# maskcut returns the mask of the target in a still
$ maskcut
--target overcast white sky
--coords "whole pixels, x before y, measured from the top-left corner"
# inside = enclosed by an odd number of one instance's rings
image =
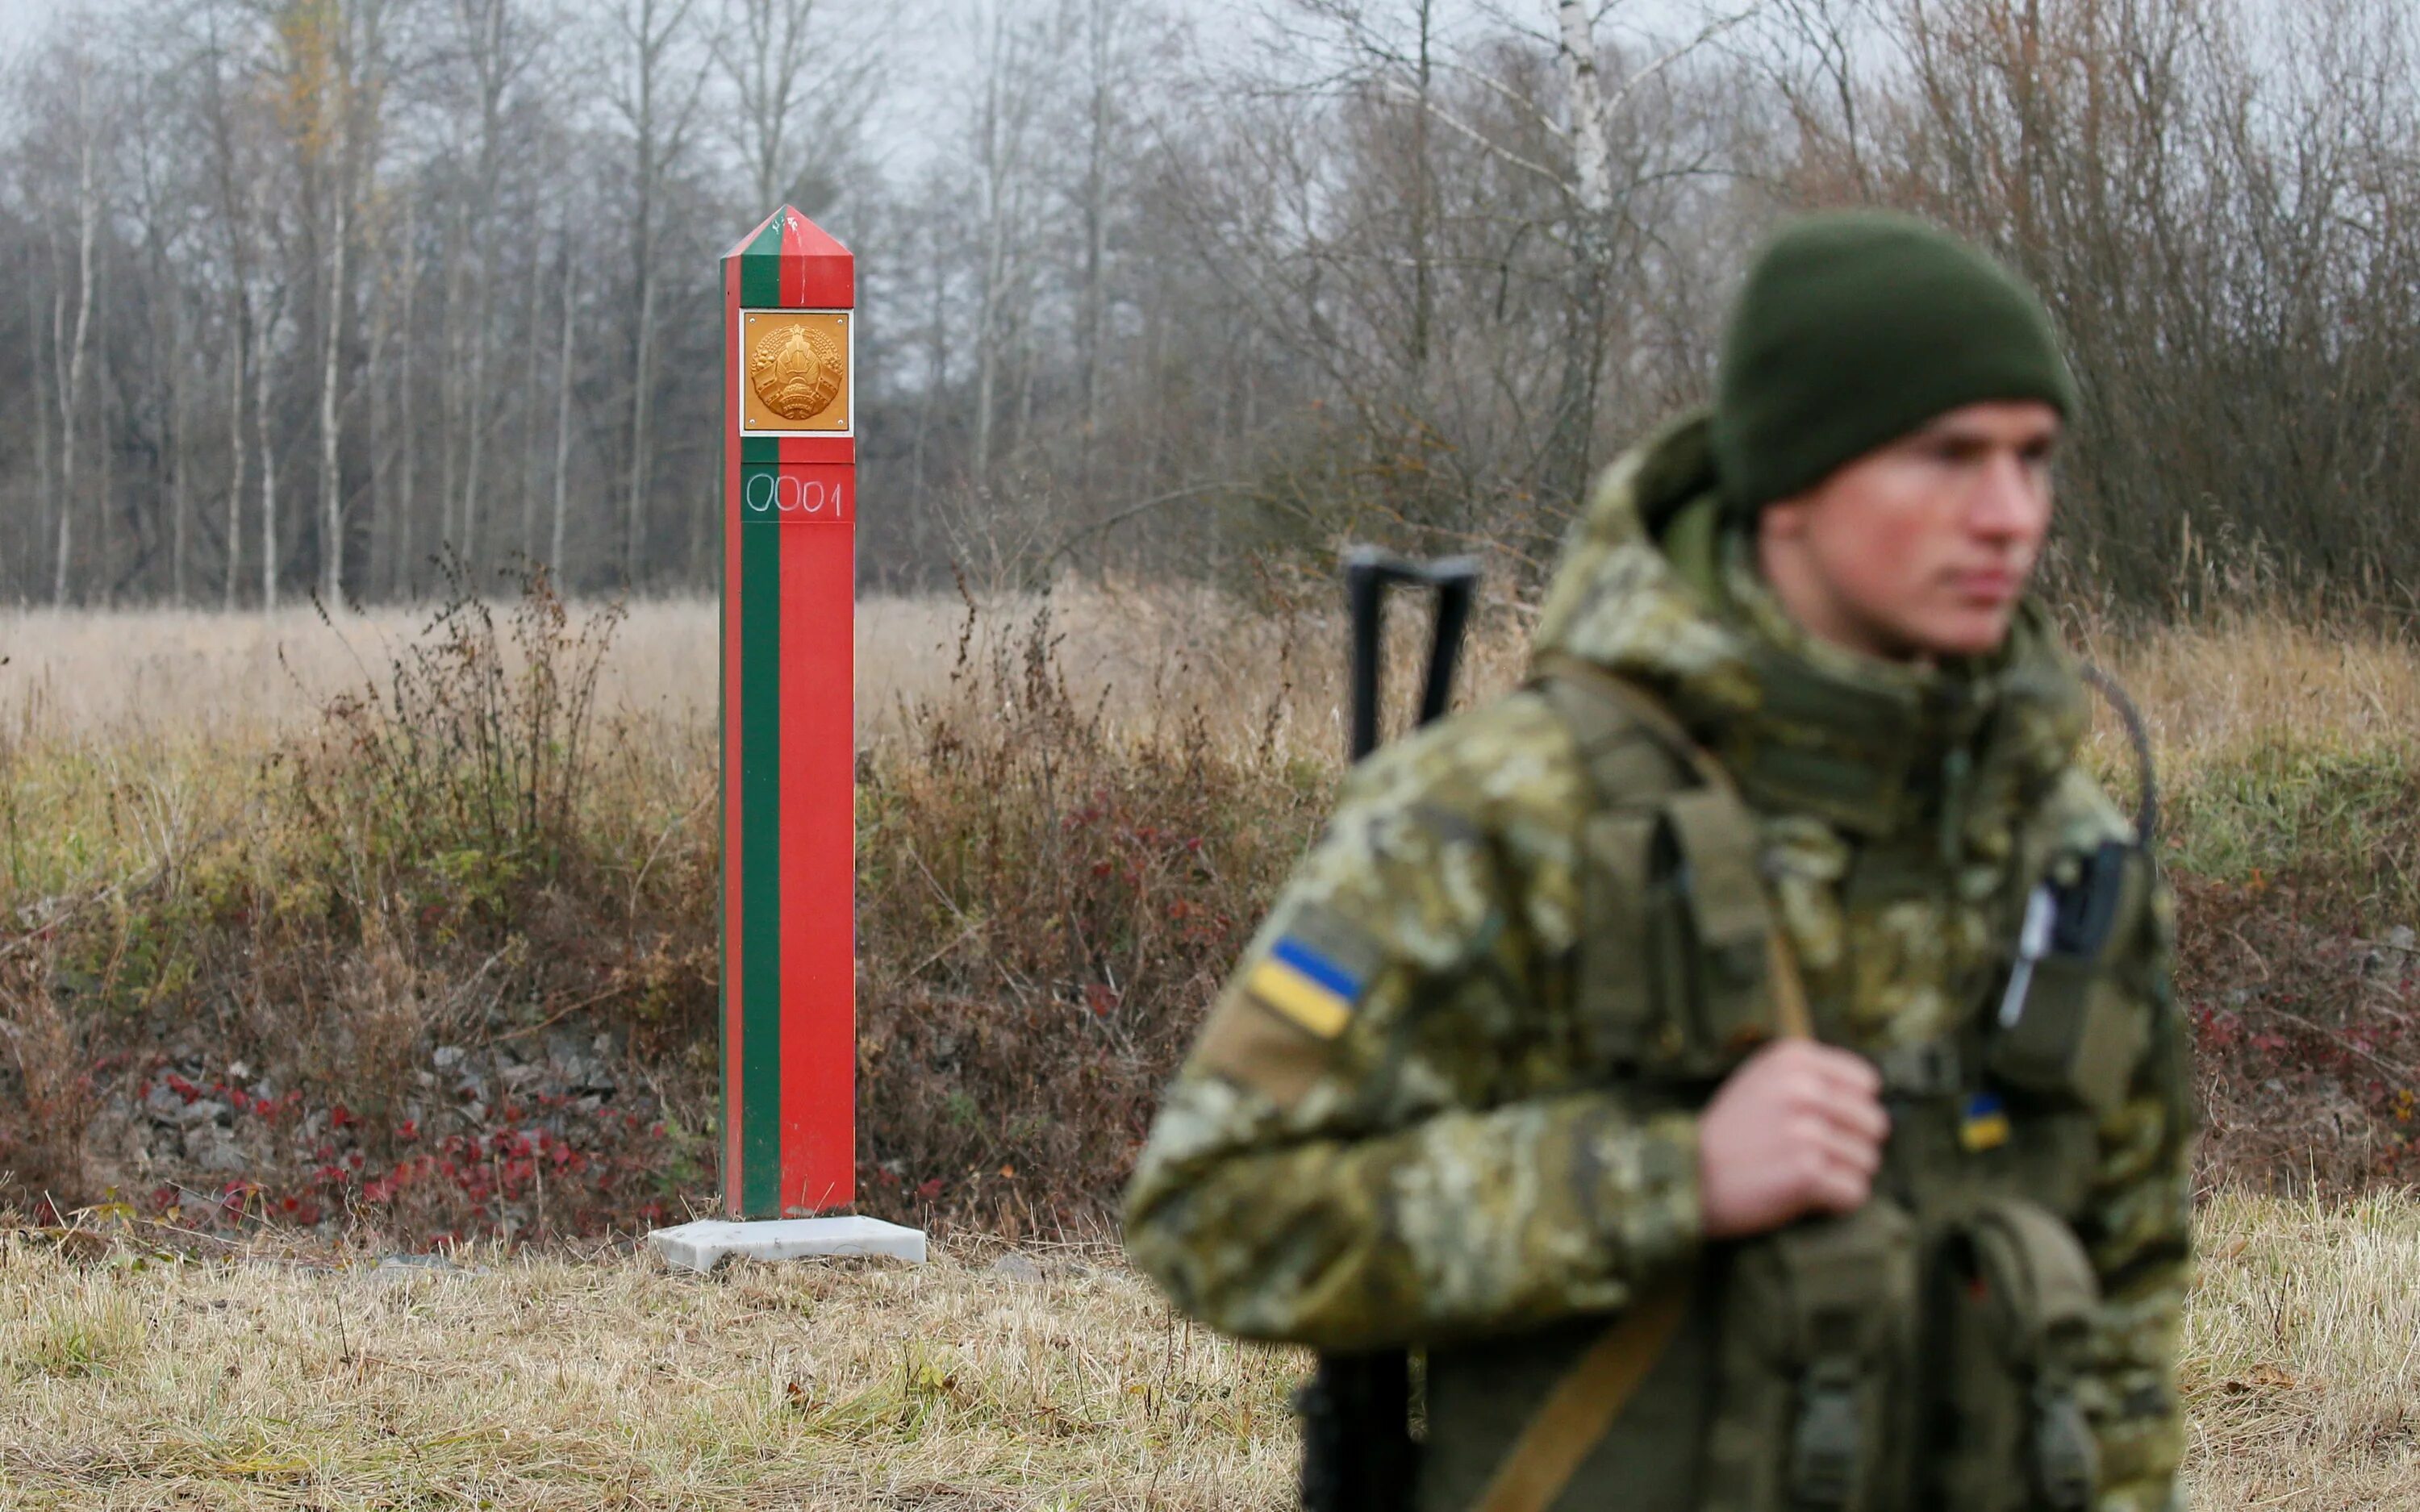
[[[0,59],[17,50],[40,25],[45,17],[60,8],[55,0],[0,0]]]
[[[903,33],[913,34],[920,45],[970,42],[972,28],[946,23],[943,18],[967,9],[966,0],[841,0],[845,8],[871,8],[891,13]],[[86,8],[106,11],[111,0],[0,0],[0,58],[27,45],[52,22]],[[1450,23],[1466,23],[1488,8],[1528,17],[1543,31],[1552,26],[1552,0],[1448,0],[1439,8]],[[1171,10],[1216,23],[1235,22],[1262,8],[1262,0],[1167,0]],[[1694,14],[1702,8],[1687,0],[1624,0],[1615,8],[1626,23],[1667,24],[1677,15]]]
[[[878,110],[877,136],[896,145],[888,156],[893,168],[910,165],[940,146],[937,131],[954,118],[935,97],[954,94],[950,83],[972,63],[986,0],[840,0],[835,9],[880,14],[893,33],[893,59],[913,65],[893,69],[900,83]],[[117,8],[117,0],[0,0],[0,69],[35,45],[51,27],[86,11],[103,14]],[[1284,9],[1286,0],[1161,0],[1168,10],[1193,22],[1215,56],[1223,33],[1242,41],[1257,14]],[[1542,34],[1553,30],[1555,0],[1440,0],[1436,23],[1447,37],[1484,24],[1485,16],[1509,15]],[[1718,6],[1745,8],[1750,0],[1613,0],[1614,24],[1603,35],[1607,41],[1639,27],[1673,30]],[[1374,16],[1409,16],[1412,0],[1376,0],[1368,8]],[[1011,6],[1046,3],[1042,0],[1005,0]]]

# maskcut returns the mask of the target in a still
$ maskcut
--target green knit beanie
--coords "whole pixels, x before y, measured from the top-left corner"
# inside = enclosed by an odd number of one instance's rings
[[[1729,509],[1743,516],[1806,490],[1840,467],[1962,405],[1990,400],[2040,399],[2071,418],[2078,401],[2051,321],[2038,298],[1999,262],[1920,220],[1878,212],[1831,212],[1796,220],[1767,244],[1752,266],[1723,340],[1712,433],[1715,463]]]

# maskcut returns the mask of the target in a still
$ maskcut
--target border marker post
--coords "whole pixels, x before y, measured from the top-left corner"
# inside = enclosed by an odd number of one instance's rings
[[[793,208],[783,205],[723,256],[725,404],[721,678],[723,1210],[739,1223],[686,1224],[650,1237],[674,1263],[708,1266],[728,1252],[770,1258],[813,1254],[885,1253],[923,1258],[923,1234],[866,1218],[830,1216],[854,1203],[855,944],[854,903],[855,272],[849,250]]]

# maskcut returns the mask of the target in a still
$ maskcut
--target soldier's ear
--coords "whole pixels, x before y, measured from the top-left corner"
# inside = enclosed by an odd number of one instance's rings
[[[1761,542],[1793,542],[1804,537],[1808,527],[1808,519],[1817,504],[1819,496],[1812,490],[1766,504],[1759,514],[1753,528],[1754,537]]]

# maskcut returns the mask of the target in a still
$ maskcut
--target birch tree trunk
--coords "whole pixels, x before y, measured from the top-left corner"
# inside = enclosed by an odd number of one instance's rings
[[[36,488],[20,543],[18,594],[21,605],[32,601],[40,577],[40,550],[47,534],[48,510],[54,498],[54,487],[48,401],[40,397],[49,390],[44,372],[45,321],[35,252],[29,244],[23,283],[26,302],[27,371],[38,404],[33,431],[36,463]]]
[[[467,454],[463,468],[460,513],[461,547],[466,555],[476,559],[481,515],[485,442],[489,425],[487,382],[494,343],[495,228],[501,164],[501,102],[513,69],[505,51],[506,0],[478,0],[477,34],[471,46],[472,63],[476,74],[480,109],[475,302],[467,406],[465,412]]]
[[[235,330],[235,348],[229,359],[230,388],[227,406],[230,462],[225,533],[225,550],[223,589],[223,609],[230,613],[238,607],[241,537],[241,504],[247,482],[247,437],[243,420],[251,350],[249,297],[240,281],[230,301],[236,308],[230,318]]]
[[[277,606],[279,566],[277,475],[276,457],[271,428],[271,389],[276,330],[282,318],[282,295],[272,300],[263,320],[255,367],[255,413],[261,467],[261,602],[264,612],[273,613]]]
[[[343,379],[342,332],[353,317],[349,244],[365,219],[365,189],[375,185],[384,141],[384,107],[387,87],[386,0],[351,0],[337,11],[342,102],[334,292],[336,317],[331,322],[329,358],[337,375],[337,407],[325,415],[324,462],[334,485],[322,504],[331,541],[324,567],[328,601],[332,607],[345,596],[349,535],[341,461],[342,403],[349,386]],[[382,471],[377,416],[373,415],[368,457],[370,511],[363,561],[351,579],[357,587],[376,575],[369,557],[375,542]],[[376,409],[380,384],[380,343],[372,343],[361,378]]]
[[[91,117],[89,64],[79,70],[76,86],[79,134],[77,209],[78,220],[76,311],[70,338],[65,332],[64,288],[54,301],[54,339],[60,355],[54,360],[61,428],[61,478],[53,597],[54,608],[64,608],[68,601],[84,383],[94,296],[93,263],[100,210],[97,184],[97,131]]]
[[[1558,393],[1545,445],[1544,482],[1554,496],[1575,504],[1587,486],[1602,362],[1609,278],[1609,223],[1614,205],[1607,102],[1602,76],[1589,0],[1558,0],[1559,37],[1558,64],[1565,85],[1568,146],[1575,174],[1570,192],[1573,217],[1571,283],[1565,302]]]
[[[1601,242],[1604,219],[1610,213],[1613,200],[1606,107],[1590,8],[1586,0],[1558,0],[1559,37],[1558,64],[1565,84],[1569,114],[1567,127],[1575,174],[1575,195],[1582,211],[1596,224]]]
[[[570,427],[573,364],[576,266],[569,250],[569,232],[566,229],[564,253],[560,260],[562,287],[561,322],[557,366],[552,508],[549,563],[560,582],[567,582],[566,557],[567,470],[570,452]]]
[[[343,603],[345,535],[341,462],[341,354],[349,242],[351,233],[351,187],[341,166],[332,190],[334,204],[322,323],[322,353],[318,420],[321,525],[319,597],[330,610]]]
[[[459,545],[460,535],[456,525],[460,437],[464,420],[461,399],[461,375],[467,363],[464,357],[461,313],[468,211],[458,196],[446,238],[444,310],[442,321],[441,367],[439,378],[441,488],[437,543],[441,549],[449,542]]]
[[[147,364],[154,407],[163,427],[154,457],[153,491],[168,537],[170,602],[182,609],[186,601],[187,531],[186,421],[188,395],[185,290],[174,269],[165,224],[169,218],[159,151],[157,118],[147,102],[136,111],[139,205],[147,263],[147,287],[144,303],[150,316],[154,360]]]
[[[460,547],[467,556],[475,556],[479,534],[484,443],[489,422],[486,393],[487,368],[492,345],[493,300],[489,262],[494,250],[489,217],[481,217],[478,239],[480,249],[468,381],[468,397],[462,412],[465,444],[459,513]]]
[[[539,423],[536,397],[541,392],[539,377],[543,358],[539,338],[543,318],[543,276],[546,263],[534,243],[528,253],[530,270],[520,327],[525,333],[519,398],[516,407],[520,464],[516,472],[516,503],[520,521],[519,550],[526,561],[537,557],[536,522],[536,478],[541,465],[538,442]]]
[[[403,337],[397,376],[398,445],[396,496],[393,505],[393,590],[409,593],[414,582],[414,522],[416,516],[416,464],[420,447],[415,422],[414,313],[420,274],[415,205],[407,201],[400,319]]]
[[[977,368],[971,473],[978,481],[989,476],[992,461],[1002,363],[1009,359],[1005,311],[1019,267],[1028,177],[1026,157],[1031,116],[1039,81],[1027,76],[1025,39],[1011,27],[1007,4],[996,3],[977,126],[983,235],[975,338]]]
[[[930,295],[930,308],[924,331],[925,378],[917,408],[917,420],[912,442],[909,497],[925,497],[927,458],[949,373],[947,305],[948,279],[936,247],[935,255],[926,259],[926,285]]]
[[[110,344],[104,340],[95,345],[94,360],[98,366],[94,424],[98,475],[93,515],[94,532],[93,555],[97,557],[95,585],[86,591],[85,601],[105,609],[113,605],[119,583],[117,565],[118,532],[116,519],[117,497],[115,486],[116,446],[111,443],[111,399],[118,393]],[[126,523],[137,537],[135,544],[139,552],[140,520],[131,510]]]
[[[628,68],[614,104],[631,131],[635,198],[632,241],[634,303],[638,306],[631,344],[628,438],[621,551],[624,585],[635,585],[652,459],[652,412],[656,313],[659,296],[656,214],[666,173],[682,151],[706,73],[702,67],[684,83],[670,76],[675,43],[692,8],[692,0],[625,0],[616,17],[623,39],[629,47]]]
[[[644,527],[644,507],[649,459],[649,423],[656,289],[651,261],[642,265],[636,347],[633,360],[630,438],[623,539],[622,576],[625,587],[635,586],[638,551]]]
[[[247,436],[244,424],[246,393],[256,348],[251,295],[250,238],[247,196],[239,186],[232,115],[222,79],[223,54],[215,32],[217,11],[211,10],[212,37],[206,77],[205,109],[211,137],[217,208],[226,240],[228,274],[228,321],[235,349],[230,353],[227,412],[229,469],[225,511],[223,609],[232,612],[240,599],[242,502],[247,486]]]
[[[1106,273],[1108,229],[1108,158],[1109,149],[1111,77],[1111,27],[1119,0],[1090,0],[1087,14],[1087,51],[1090,67],[1087,152],[1083,186],[1084,265],[1079,335],[1079,356],[1083,407],[1079,471],[1080,486],[1088,495],[1092,487],[1096,438],[1100,423],[1102,359],[1106,316]]]
[[[366,336],[362,382],[367,404],[367,483],[365,559],[356,579],[376,593],[380,582],[392,583],[392,563],[385,554],[391,550],[392,521],[386,486],[388,477],[389,400],[384,369],[389,332],[391,251],[383,247],[383,218],[373,213],[365,229],[365,250],[371,259],[365,274],[371,300],[369,329]]]
[[[170,328],[168,435],[165,445],[169,473],[169,501],[171,546],[171,598],[175,608],[187,607],[190,520],[189,447],[187,438],[191,385],[186,369],[185,328],[188,317],[181,287],[171,291]]]

